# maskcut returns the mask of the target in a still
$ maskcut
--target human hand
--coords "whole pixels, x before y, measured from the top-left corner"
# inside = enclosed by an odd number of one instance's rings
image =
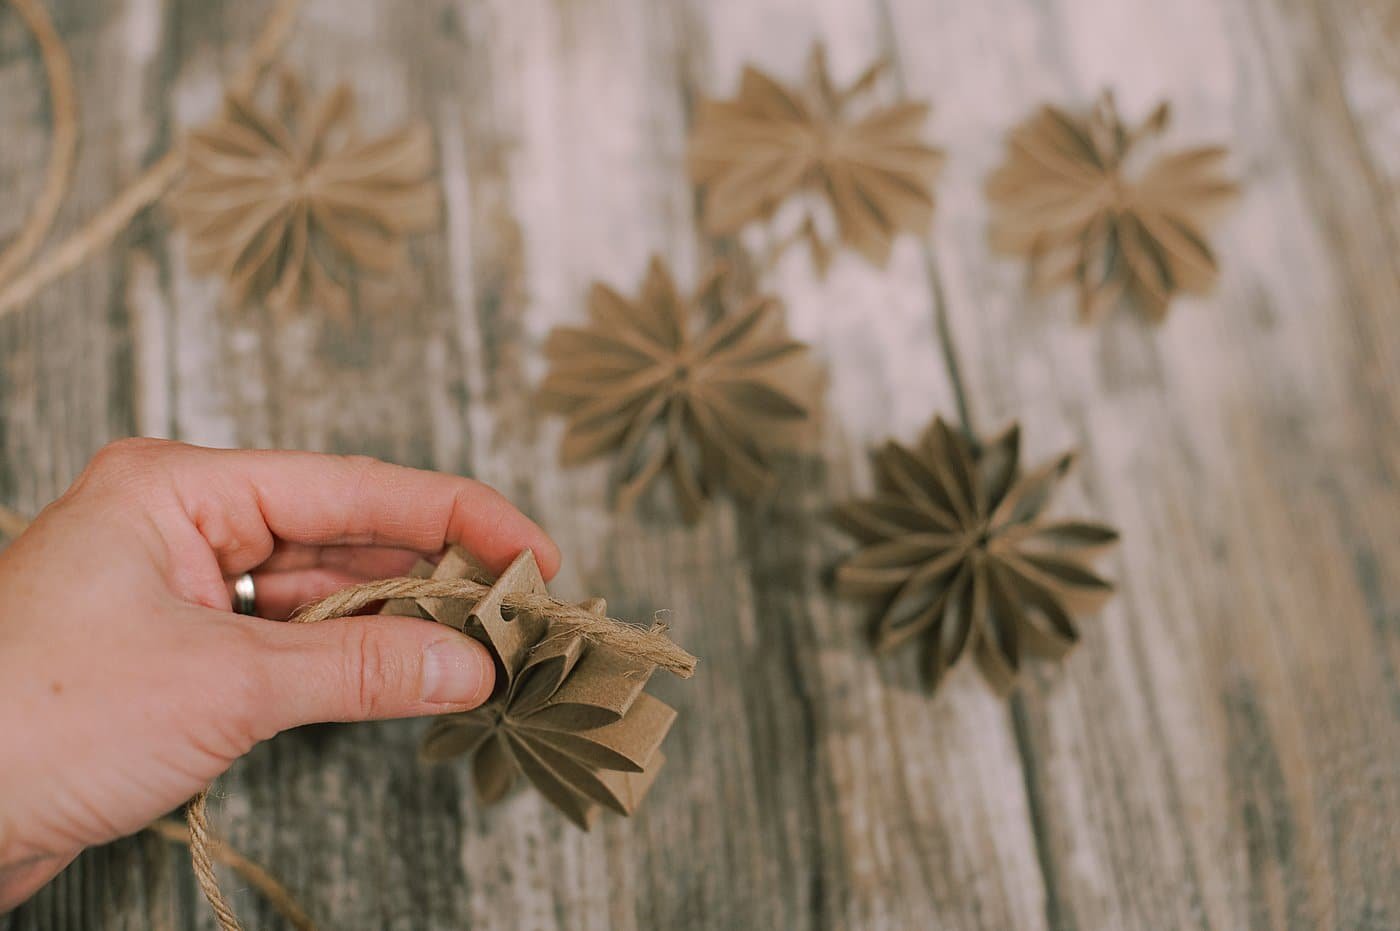
[[[213,450],[156,440],[127,440],[101,450],[70,489],[0,555],[0,912],[13,908],[49,880],[85,847],[131,834],[200,791],[258,742],[291,727],[313,722],[379,719],[468,710],[489,698],[494,682],[492,659],[482,644],[445,626],[418,619],[366,616],[310,625],[275,623],[305,603],[357,582],[405,574],[418,558],[459,542],[495,571],[504,568],[521,549],[532,549],[546,578],[557,570],[560,554],[547,536],[496,492],[474,481],[363,459],[290,452]],[[259,618],[231,614],[230,582],[246,570],[254,574]]]

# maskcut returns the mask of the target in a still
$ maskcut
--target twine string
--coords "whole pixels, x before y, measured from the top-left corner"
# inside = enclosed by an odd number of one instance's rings
[[[230,867],[262,894],[296,931],[314,931],[316,927],[299,903],[266,869],[214,839],[207,811],[208,788],[197,793],[186,806],[187,828],[165,819],[154,822],[147,829],[169,840],[188,845],[196,881],[214,914],[221,931],[242,931],[242,926],[220,887],[214,867],[217,862]],[[591,613],[579,607],[538,593],[510,593],[503,600],[504,605],[516,611],[544,613],[560,628],[550,636],[582,635],[589,640],[650,662],[685,679],[693,675],[697,659],[664,635],[665,625],[655,624],[647,628]],[[342,590],[304,607],[291,621],[297,623],[316,623],[348,615],[379,601],[395,598],[458,598],[478,600],[490,591],[490,586],[470,580],[440,580],[405,577],[366,583]],[[30,522],[21,515],[0,505],[0,534],[17,537]]]
[[[192,864],[198,885],[215,914],[216,920],[222,931],[241,931],[241,925],[221,890],[213,866],[213,846],[206,808],[209,789],[207,788],[198,793],[188,804],[186,813]]]
[[[198,884],[208,897],[208,884],[214,883],[213,864],[218,863],[229,867],[260,893],[292,927],[300,931],[315,931],[315,924],[288,890],[273,875],[260,865],[210,837],[204,812],[208,794],[206,790],[190,801],[190,808],[200,808],[199,824],[205,829],[200,842],[200,853],[196,856],[194,835],[190,826],[168,819],[161,819],[148,826],[148,830],[164,839],[190,847]],[[230,910],[226,914],[216,911],[216,919],[223,931],[232,931],[238,927],[237,919]]]
[[[116,237],[140,211],[157,200],[174,184],[184,167],[184,152],[178,147],[168,152],[148,168],[110,203],[89,220],[84,226],[42,255],[39,260],[8,282],[0,291],[0,315],[13,311],[27,302],[46,286],[79,266],[95,252]]]
[[[75,157],[78,134],[77,106],[71,58],[40,0],[11,0],[12,6],[31,32],[39,49],[46,75],[52,131],[43,187],[23,227],[0,255],[0,281],[7,279],[30,258],[46,237],[66,194]]]
[[[665,669],[684,679],[694,674],[697,659],[665,636],[665,625],[656,624],[648,628],[592,613],[578,606],[539,593],[508,593],[503,600],[504,605],[519,612],[537,613],[549,617],[552,623],[561,627],[560,634],[578,633],[589,640]],[[492,586],[468,579],[432,579],[401,577],[364,583],[341,590],[302,608],[292,619],[291,623],[314,623],[355,613],[375,602],[400,598],[450,598],[479,600],[490,592]]]

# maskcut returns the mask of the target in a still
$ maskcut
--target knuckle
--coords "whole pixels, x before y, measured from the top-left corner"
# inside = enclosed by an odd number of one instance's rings
[[[365,499],[370,488],[383,477],[385,463],[373,457],[360,454],[339,457],[349,477],[350,499],[356,503]],[[354,506],[342,529],[343,533],[353,542],[364,543],[372,542],[374,535],[374,529],[364,516],[363,509]]]
[[[261,661],[267,646],[255,625],[238,622],[222,625],[227,641],[222,644],[221,655],[240,658],[237,662],[228,664],[229,675],[223,683],[220,719],[225,722],[224,730],[235,747],[236,755],[241,755],[257,743],[270,738],[278,732],[276,708],[269,705],[269,696],[274,694],[266,664]]]
[[[141,437],[132,437],[109,442],[96,453],[90,462],[89,470],[99,473],[115,471],[124,471],[149,465],[156,456],[166,447],[170,445],[168,441]]]
[[[393,711],[406,670],[401,657],[383,631],[371,625],[347,625],[343,654],[346,658],[346,687],[351,709],[357,717],[369,719],[381,717]]]
[[[374,469],[382,465],[382,461],[374,457],[363,454],[351,454],[340,457],[346,466],[352,470],[358,472],[366,472]]]
[[[156,466],[177,444],[163,440],[137,437],[117,440],[104,445],[92,458],[70,490],[74,493],[90,488],[97,490],[119,487],[131,491],[151,478]]]
[[[228,693],[228,719],[232,725],[231,731],[241,739],[240,755],[257,743],[269,739],[278,732],[274,717],[268,714],[266,697],[269,693],[268,684],[259,670],[255,667],[239,669],[235,674]]]
[[[461,479],[454,489],[452,497],[452,517],[454,525],[449,527],[449,536],[460,539],[465,533],[465,524],[469,521],[486,530],[488,537],[499,538],[510,526],[514,509],[506,497],[491,486],[473,479]]]

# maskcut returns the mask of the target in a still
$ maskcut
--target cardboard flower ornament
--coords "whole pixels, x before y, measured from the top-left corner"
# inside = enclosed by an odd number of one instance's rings
[[[927,230],[934,208],[933,184],[943,162],[943,153],[925,142],[922,129],[930,107],[920,100],[881,106],[868,99],[887,63],[875,62],[847,86],[838,86],[830,77],[824,48],[817,44],[812,52],[805,82],[791,86],[752,66],[744,68],[738,92],[732,99],[701,99],[689,148],[689,170],[693,181],[703,190],[702,222],[706,231],[719,236],[735,233],[750,221],[770,217],[783,202],[800,191],[813,192],[830,207],[842,242],[879,267],[887,263],[895,236],[902,232],[921,234]],[[819,270],[829,262],[829,246],[819,238],[810,214],[799,232],[806,239]]]
[[[343,84],[313,104],[297,80],[285,71],[278,84],[275,106],[263,107],[255,96],[229,92],[220,117],[191,133],[186,143],[188,168],[182,185],[172,194],[175,215],[190,237],[191,264],[197,272],[216,272],[226,278],[228,296],[236,305],[259,300],[278,311],[309,305],[343,318],[351,305],[347,287],[352,270],[385,273],[402,267],[406,259],[405,235],[432,228],[438,213],[438,188],[432,178],[434,158],[431,133],[426,124],[416,123],[382,135],[367,137],[359,130],[353,93]]]
[[[1022,472],[1018,426],[989,441],[977,444],[937,418],[914,448],[890,442],[874,456],[881,491],[873,498],[850,502],[837,511],[837,521],[863,545],[837,568],[837,588],[846,594],[876,597],[882,601],[874,629],[876,648],[885,649],[923,635],[926,645],[925,675],[932,689],[965,654],[974,653],[989,681],[1001,692],[1014,686],[1026,651],[1058,659],[1079,640],[1073,612],[1096,610],[1114,590],[1089,567],[1092,556],[1117,542],[1116,530],[1094,522],[1049,520],[1045,517],[1053,492],[1074,462],[1069,453]]]
[[[602,807],[627,816],[640,804],[665,760],[658,748],[674,721],[676,711],[644,691],[655,665],[593,640],[538,612],[510,609],[506,600],[521,594],[547,594],[533,556],[526,550],[492,585],[488,594],[474,604],[465,600],[424,598],[392,601],[383,609],[387,613],[423,616],[457,628],[486,642],[498,663],[497,694],[476,710],[437,718],[425,736],[421,755],[432,763],[470,754],[477,793],[485,805],[502,800],[521,775],[575,824],[588,829]],[[415,574],[436,578],[473,578],[484,582],[490,578],[462,551],[454,550],[435,568],[424,563]],[[597,598],[579,605],[594,615],[605,615],[605,602]]]
[[[1130,125],[1121,118],[1112,94],[1104,94],[1089,113],[1077,114],[1047,105],[1009,133],[1007,160],[989,180],[988,191],[994,211],[991,238],[995,249],[1028,258],[1032,288],[1040,292],[1071,283],[1078,291],[1081,319],[1094,321],[1125,298],[1135,302],[1153,322],[1166,318],[1171,301],[1181,293],[1206,294],[1220,275],[1217,259],[1205,232],[1238,194],[1238,186],[1225,171],[1226,150],[1216,145],[1163,152],[1153,141],[1167,130],[1171,111],[1163,102],[1140,124]]]
[[[691,294],[681,293],[664,261],[653,257],[638,296],[633,300],[600,283],[594,285],[588,304],[590,322],[584,327],[557,327],[545,347],[552,366],[539,391],[542,404],[569,417],[560,457],[568,465],[607,455],[615,456],[614,481],[618,508],[628,507],[659,479],[669,476],[685,520],[695,521],[714,492],[725,485],[752,500],[774,487],[773,458],[803,441],[821,386],[807,346],[788,335],[779,301],[767,296],[752,297],[733,312],[708,313],[718,276],[711,275]]]

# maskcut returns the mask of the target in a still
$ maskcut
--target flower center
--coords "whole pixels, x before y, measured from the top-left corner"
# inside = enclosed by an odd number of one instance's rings
[[[970,547],[981,550],[986,550],[997,535],[989,523],[982,523],[969,529],[966,533],[966,539]]]
[[[843,143],[842,127],[831,120],[817,122],[811,129],[811,143],[814,160],[819,168],[823,170],[832,163],[840,160]]]
[[[285,191],[289,200],[306,200],[313,196],[313,191],[316,181],[316,166],[307,158],[303,156],[286,158],[286,171],[284,185]]]
[[[671,361],[671,369],[669,379],[671,391],[677,394],[689,393],[698,374],[699,368],[695,360],[689,352],[683,350],[675,355]]]
[[[296,203],[308,200],[311,194],[310,173],[306,166],[296,163],[292,163],[281,181],[279,193],[286,203]]]
[[[1109,201],[1116,206],[1125,206],[1130,202],[1132,195],[1132,184],[1124,178],[1120,170],[1115,170],[1108,175],[1105,184]]]

